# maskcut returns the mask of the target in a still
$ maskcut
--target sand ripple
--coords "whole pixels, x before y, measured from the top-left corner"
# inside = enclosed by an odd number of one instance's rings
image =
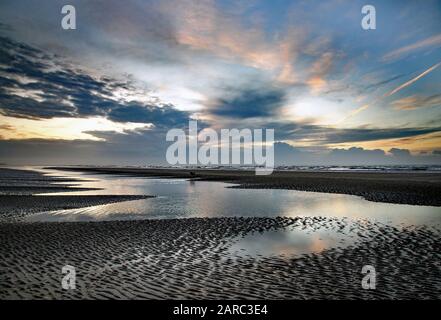
[[[0,224],[0,299],[7,299],[85,299],[290,299],[317,299],[365,298],[370,299],[441,298],[440,231],[432,227],[418,227],[402,229],[365,221],[355,222],[318,217],[281,218],[202,218],[159,220],[70,223],[26,223]],[[286,228],[306,228],[348,229],[355,234],[361,234],[360,240],[350,247],[335,247],[318,254],[309,254],[298,256],[244,257],[232,255],[229,248],[241,238],[252,232],[259,233]],[[61,267],[67,263],[77,268],[77,290],[66,291],[61,288]],[[377,290],[362,290],[361,285],[361,267],[367,264],[377,266]]]

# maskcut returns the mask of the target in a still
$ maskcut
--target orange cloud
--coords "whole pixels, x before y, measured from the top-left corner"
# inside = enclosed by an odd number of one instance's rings
[[[216,8],[216,4],[212,1],[184,1],[185,5],[180,6],[180,12],[176,17],[179,28],[177,39],[178,43],[199,50],[203,50],[223,59],[238,60],[246,65],[265,70],[271,71],[274,75],[276,81],[283,83],[291,84],[298,81],[294,71],[294,65],[299,49],[299,44],[305,31],[301,28],[289,29],[282,35],[278,35],[272,38],[265,35],[259,19],[253,19],[252,25],[245,25],[233,15],[227,15]]]
[[[420,108],[437,106],[437,105],[441,106],[441,94],[426,97],[419,95],[414,95],[403,98],[402,99],[396,100],[391,103],[396,110],[414,110]]]
[[[331,68],[333,64],[334,53],[330,52],[324,52],[317,61],[315,61],[311,68],[311,73],[315,75],[323,76],[327,74]]]
[[[334,54],[331,52],[326,52],[321,55],[319,59],[315,61],[311,67],[310,72],[312,76],[306,82],[310,88],[312,94],[316,94],[325,88],[327,84],[325,78],[328,73],[332,67],[334,58]]]
[[[310,88],[311,92],[312,93],[316,94],[322,90],[326,85],[326,81],[322,78],[317,76],[311,78],[306,82]]]

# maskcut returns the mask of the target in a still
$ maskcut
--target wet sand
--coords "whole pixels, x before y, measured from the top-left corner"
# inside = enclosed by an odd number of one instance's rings
[[[25,195],[0,195],[0,222],[6,222],[19,221],[26,216],[35,213],[55,210],[74,209],[93,206],[140,199],[150,198],[152,196],[134,195],[96,195],[74,196],[63,196]]]
[[[0,266],[2,270],[0,292],[0,299],[360,299],[441,299],[440,240],[440,230],[427,227],[410,228],[399,230],[393,227],[365,221],[361,223],[351,222],[327,218],[307,217],[303,218],[204,218],[110,222],[52,223],[26,223],[0,224]],[[270,257],[234,256],[227,249],[242,237],[250,233],[265,232],[284,228],[318,228],[346,230],[362,236],[355,245],[344,248],[335,247],[320,253],[286,257],[276,255]],[[76,266],[77,289],[68,291],[61,288],[61,268],[67,264]],[[375,290],[366,290],[361,288],[362,266],[367,264],[376,266],[377,285]]]
[[[17,180],[9,185],[23,187],[22,193],[5,195],[0,195],[0,201],[3,219],[0,223],[0,299],[441,299],[441,230],[432,226],[408,227],[401,229],[371,221],[319,217],[275,218],[204,218],[95,222],[30,223],[21,221],[20,217],[42,210],[54,210],[63,206],[90,205],[111,201],[115,195],[101,196],[35,196],[27,194],[42,186],[52,187],[50,179],[40,175],[29,180],[15,177],[10,171],[1,184],[6,188],[9,180]],[[229,250],[247,235],[297,228],[304,230],[325,230],[342,233],[357,240],[350,246],[338,244],[326,250],[318,250],[308,254],[281,254],[277,252],[269,256],[239,255]],[[377,273],[377,286],[375,290],[366,290],[361,287],[363,265],[374,265]],[[68,263],[76,268],[77,281],[75,290],[62,290],[61,283],[63,276],[61,269]]]
[[[196,170],[182,169],[156,169],[134,168],[76,167],[59,167],[59,169],[94,173],[127,175],[132,176],[172,178],[181,178],[208,181],[221,181],[229,183],[238,184],[235,188],[274,189],[287,189],[318,192],[347,194],[360,196],[370,201],[403,204],[437,206],[441,206],[441,173],[391,172],[384,173],[380,172],[315,172],[293,171],[276,171],[267,176],[256,176],[254,171],[224,170],[214,170],[200,169]]]
[[[30,214],[53,210],[72,209],[100,205],[118,202],[148,198],[153,196],[143,195],[102,195],[66,196],[34,195],[41,193],[98,190],[95,188],[83,188],[75,187],[75,183],[79,180],[46,176],[36,171],[0,168],[0,222],[15,222]]]
[[[35,171],[4,168],[0,168],[0,195],[30,195],[40,193],[67,192],[70,191],[79,191],[98,190],[93,188],[85,188],[75,187],[75,184],[78,180],[71,178],[56,177],[43,175],[42,173]]]

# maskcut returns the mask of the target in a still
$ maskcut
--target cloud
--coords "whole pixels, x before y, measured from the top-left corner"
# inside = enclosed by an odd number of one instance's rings
[[[367,128],[363,127],[353,128],[338,128],[323,126],[300,123],[284,122],[270,122],[265,125],[266,128],[275,128],[275,139],[281,141],[291,141],[318,146],[348,143],[352,143],[381,140],[413,137],[441,131],[441,127],[416,127],[386,128]]]
[[[283,90],[274,88],[261,88],[255,89],[245,88],[237,92],[233,92],[230,97],[221,98],[214,102],[209,110],[210,113],[217,116],[241,119],[260,117],[268,117],[277,113],[285,101],[285,94]]]
[[[166,151],[162,134],[144,133],[140,131],[126,134],[107,132],[93,133],[100,137],[100,141],[82,140],[75,140],[71,141],[67,140],[34,139],[16,140],[0,140],[0,161],[7,164],[18,165],[24,165],[28,164],[37,165],[46,165],[50,164],[55,165],[112,165],[116,164],[127,165],[165,164],[165,157]]]
[[[104,115],[106,110],[102,100],[99,95],[111,95],[105,82],[94,79],[86,74],[82,74],[75,70],[63,68],[59,65],[55,68],[47,61],[54,61],[55,57],[47,55],[43,52],[21,43],[2,37],[1,42],[5,45],[0,48],[0,63],[7,66],[0,71],[0,81],[2,85],[0,92],[0,109],[3,115],[27,118],[40,118],[67,117],[91,115]],[[18,81],[18,77],[24,77],[31,80],[25,83]],[[38,95],[32,93],[38,91]]]
[[[335,57],[334,53],[330,52],[325,52],[314,62],[310,68],[310,72],[311,76],[306,82],[309,86],[312,93],[316,94],[326,87],[327,82],[326,82],[325,78],[328,74],[333,66]]]
[[[436,94],[430,96],[414,95],[410,96],[400,99],[396,100],[391,103],[396,110],[413,110],[421,108],[425,108],[437,106],[441,106],[441,94]]]
[[[311,93],[315,94],[319,93],[322,89],[324,89],[327,83],[323,78],[318,76],[315,76],[306,81],[307,84],[310,88]]]
[[[348,149],[332,149],[328,155],[328,161],[335,164],[337,163],[349,165],[360,165],[379,164],[383,164],[393,162],[388,159],[384,151],[379,149],[369,150],[357,147],[353,147]]]
[[[403,149],[393,148],[387,153],[379,149],[374,149],[370,150],[359,147],[354,147],[346,149],[338,148],[331,148],[329,149],[323,148],[316,150],[310,150],[307,148],[302,148],[294,147],[289,144],[281,142],[274,143],[275,157],[275,161],[276,165],[301,165],[305,166],[318,165],[347,165],[351,166],[358,165],[379,165],[414,164],[441,164],[441,152],[434,151],[430,154],[412,155],[409,150]]]
[[[100,117],[76,118],[65,118],[59,117],[42,120],[29,119],[23,118],[6,117],[0,115],[0,119],[5,125],[0,127],[0,133],[4,139],[14,139],[37,138],[74,140],[81,139],[99,140],[92,134],[86,133],[89,131],[110,131],[123,133],[129,131],[141,128],[149,128],[153,127],[144,123],[138,123],[132,122],[128,123],[114,122],[106,118]]]
[[[186,112],[180,111],[169,105],[164,105],[160,107],[152,105],[140,105],[136,103],[128,103],[126,104],[120,104],[109,111],[107,115],[109,119],[122,122],[133,122],[152,123],[156,126],[171,128],[176,127],[181,128],[186,126],[189,120],[189,114]]]
[[[166,146],[162,144],[162,133],[157,132],[153,135],[142,130],[126,134],[106,132],[97,133],[103,141],[78,140],[74,141],[31,139],[11,141],[0,140],[0,162],[12,165],[146,165],[158,164],[167,165],[165,158]],[[331,149],[321,148],[313,151],[307,148],[297,148],[282,142],[275,142],[275,165],[370,165],[415,164],[441,164],[441,152],[435,150],[431,154],[419,155],[410,155],[406,149],[397,149],[388,154],[381,150],[369,150],[355,147],[347,149]]]
[[[0,64],[5,65],[0,71],[0,113],[5,116],[20,118],[37,119],[66,118],[106,117],[115,122],[131,122],[152,124],[158,127],[182,127],[188,125],[189,113],[176,109],[172,104],[165,104],[152,97],[151,103],[140,101],[126,100],[124,95],[115,95],[119,91],[125,90],[129,92],[135,89],[129,79],[122,81],[106,77],[97,78],[88,74],[83,70],[74,69],[59,60],[54,56],[49,56],[42,51],[21,43],[2,37],[0,41],[4,44],[0,49]],[[146,91],[145,96],[150,95]]]
[[[318,140],[328,144],[335,144],[349,142],[360,142],[380,140],[401,138],[412,137],[441,131],[441,127],[429,128],[426,128],[361,128],[339,129],[329,130],[322,139]]]
[[[332,52],[326,52],[322,54],[321,54],[320,58],[313,63],[311,67],[310,71],[313,75],[320,76],[325,76],[329,72],[333,65],[335,56]]]
[[[396,157],[407,157],[411,156],[410,150],[406,149],[393,148],[389,150],[389,154],[390,153]]]
[[[4,46],[0,50],[0,62],[2,66],[0,70],[0,111],[4,116],[31,119],[79,118],[102,117],[114,122],[153,124],[141,137],[163,133],[169,128],[185,128],[191,115],[187,112],[178,110],[172,105],[163,103],[152,97],[151,102],[128,99],[124,94],[120,95],[115,94],[120,90],[131,92],[134,88],[130,79],[118,80],[108,77],[96,77],[60,61],[55,56],[48,56],[45,52],[3,37]],[[204,113],[214,117],[212,124],[220,119],[229,119],[239,126],[266,128],[274,128],[278,140],[298,141],[306,144],[317,145],[328,145],[351,142],[358,142],[417,136],[440,131],[440,128],[381,128],[377,129],[361,128],[352,128],[342,129],[281,120],[273,121],[286,101],[286,88],[275,86],[262,80],[255,84],[246,82],[242,85],[221,90],[225,95],[212,101]],[[100,139],[117,139],[119,135],[90,130],[88,133]],[[323,63],[315,72],[326,72],[329,67],[328,63]],[[165,145],[163,134],[160,142]],[[359,112],[367,107],[362,106]]]
[[[436,11],[432,5],[421,8],[418,17],[428,23],[411,33],[404,31],[420,22],[382,10],[384,16],[395,20],[373,38],[360,29],[358,16],[351,13],[360,11],[356,3],[319,4],[300,1],[289,2],[189,0],[161,1],[153,0],[99,1],[74,0],[79,19],[76,32],[65,32],[59,26],[60,8],[48,2],[28,2],[25,11],[19,10],[24,5],[9,1],[0,2],[0,20],[8,25],[0,24],[0,33],[10,36],[0,39],[0,114],[16,122],[15,131],[7,127],[1,130],[20,139],[25,130],[18,129],[19,119],[33,119],[40,124],[27,128],[40,131],[54,119],[107,119],[115,130],[106,127],[86,128],[88,133],[111,144],[118,154],[118,147],[129,153],[126,143],[143,149],[142,139],[151,144],[164,144],[163,133],[170,127],[186,128],[190,116],[207,122],[202,125],[220,128],[275,128],[277,137],[283,141],[297,141],[302,145],[321,147],[341,143],[345,146],[358,145],[358,141],[372,141],[373,148],[386,148],[382,140],[397,137],[426,139],[425,132],[438,132],[437,110],[425,108],[417,112],[397,112],[390,118],[389,110],[382,110],[384,97],[376,89],[394,82],[407,75],[415,77],[414,70],[432,60],[434,52],[429,52],[413,64],[378,64],[376,57],[387,55],[384,49],[393,41],[418,34],[426,40],[388,54],[393,60],[418,49],[432,48],[437,42],[429,37],[439,33],[439,24],[433,15]],[[435,100],[422,98],[437,95],[435,82],[424,88],[425,93],[412,93],[419,98],[412,105],[395,103],[397,108],[433,105]],[[114,128],[132,128],[133,122],[147,124],[150,131],[128,130],[122,134]],[[398,87],[392,96],[433,70],[432,69]],[[344,121],[362,112],[363,116],[350,121]],[[411,10],[413,4],[406,3],[399,6]],[[406,123],[405,127],[392,127],[397,123]],[[83,131],[74,137],[84,138]],[[382,127],[374,129],[372,122]],[[389,6],[394,13],[398,7]],[[148,140],[151,135],[158,141]],[[352,123],[365,124],[355,127]]]
[[[422,48],[431,47],[436,47],[441,46],[441,34],[438,34],[423,40],[417,42],[400,48],[392,51],[384,55],[382,59],[386,61],[394,60],[405,54],[422,49]]]
[[[346,116],[340,120],[340,123],[366,110],[372,105],[374,105],[382,100],[382,98],[390,96],[394,94],[415,82],[424,76],[428,73],[434,70],[441,62],[436,65],[428,69],[416,77],[385,94],[381,97],[380,95],[369,103],[371,104],[365,104],[358,108],[352,111]],[[369,85],[362,90],[365,92],[371,89],[376,89],[384,85],[394,81],[406,75],[404,73],[399,75],[395,76],[385,80],[374,83]],[[402,101],[406,104],[408,102]],[[396,105],[396,109],[400,109],[397,107]],[[399,102],[396,103],[400,104]]]
[[[297,48],[296,43],[299,35],[293,33],[275,38],[267,36],[261,21],[255,18],[253,14],[248,13],[245,18],[237,19],[239,15],[223,11],[217,1],[211,1],[183,0],[164,4],[164,8],[169,12],[179,27],[177,31],[177,42],[181,45],[191,48],[193,52],[196,50],[203,51],[220,58],[264,70],[280,70],[279,81],[292,81],[292,64],[295,59]],[[242,11],[245,4],[232,2],[233,10]]]

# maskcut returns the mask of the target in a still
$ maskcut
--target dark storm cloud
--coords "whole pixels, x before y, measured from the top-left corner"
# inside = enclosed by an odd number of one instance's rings
[[[187,113],[182,111],[176,110],[172,105],[164,105],[160,108],[156,106],[146,105],[141,106],[134,103],[127,103],[129,104],[122,105],[112,108],[108,114],[108,118],[111,120],[123,122],[133,122],[152,123],[158,126],[164,126],[169,128],[186,126],[189,119]]]
[[[120,88],[129,90],[133,88],[129,81],[123,82],[104,77],[97,80],[79,70],[75,70],[58,62],[57,57],[47,55],[42,51],[0,36],[1,45],[0,50],[0,85],[0,111],[3,115],[23,118],[44,119],[56,117],[74,117],[105,116],[116,122],[129,122],[152,123],[156,126],[184,126],[188,121],[188,113],[178,110],[171,105],[147,105],[135,102],[128,102],[112,99],[113,91]]]
[[[267,117],[276,114],[280,107],[282,107],[285,100],[285,92],[282,90],[274,88],[269,88],[249,89],[245,88],[229,97],[220,98],[213,105],[209,112],[214,115],[225,117],[242,119],[260,117]]]

